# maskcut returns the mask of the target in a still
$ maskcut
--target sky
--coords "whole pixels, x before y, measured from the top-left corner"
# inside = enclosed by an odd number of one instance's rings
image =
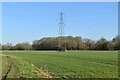
[[[47,37],[52,37],[59,36],[58,34],[59,28],[58,23],[59,25],[59,15],[61,11],[64,13],[66,22],[65,21],[65,26],[64,28],[65,32],[65,36],[80,36],[83,38],[88,38],[93,40],[97,40],[103,37],[107,39],[108,40],[110,40],[118,34],[118,3],[116,2],[3,2],[2,5],[2,42],[3,44],[10,43],[14,44],[23,42],[27,42],[31,43],[35,40],[42,39],[40,38]]]
[[[2,3],[0,1],[0,43],[2,43]]]

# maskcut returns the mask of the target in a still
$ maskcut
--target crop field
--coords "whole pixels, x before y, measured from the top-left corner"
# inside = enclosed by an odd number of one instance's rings
[[[118,78],[118,52],[116,51],[69,51],[65,52],[51,51],[3,51],[2,54],[7,56],[6,57],[5,59],[3,56],[3,66],[4,68],[7,67],[8,66],[6,62],[7,59],[9,64],[10,63],[14,62],[14,69],[10,71],[8,78],[9,77],[21,77],[25,78],[34,77],[39,77],[44,78],[42,77],[59,78]],[[8,58],[12,59],[13,60],[8,60]],[[7,74],[5,73],[3,72],[3,74]]]

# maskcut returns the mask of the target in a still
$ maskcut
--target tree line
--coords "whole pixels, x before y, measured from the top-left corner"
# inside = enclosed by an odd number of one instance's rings
[[[58,50],[62,47],[64,47],[68,50],[120,50],[120,36],[117,35],[117,36],[112,39],[113,40],[108,41],[107,39],[103,38],[100,39],[95,41],[96,40],[86,39],[88,38],[83,39],[83,38],[78,36],[76,37],[70,36],[66,36],[50,37],[45,37],[39,40],[34,40],[32,44],[30,44],[27,42],[23,43],[19,43],[15,45],[13,45],[9,43],[8,43],[4,45],[0,44],[0,49],[5,50]]]

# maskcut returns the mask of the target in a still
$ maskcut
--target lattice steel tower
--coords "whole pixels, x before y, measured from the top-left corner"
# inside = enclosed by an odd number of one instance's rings
[[[63,17],[65,17],[63,13],[61,11],[60,15],[59,24],[59,35],[61,36],[65,35],[64,29],[65,25],[65,18]]]
[[[60,16],[59,23],[59,35],[60,37],[59,42],[59,46],[58,44],[60,52],[62,50],[63,51],[67,51],[66,46],[66,40],[62,38],[65,38],[63,36],[65,35],[64,26],[65,28],[65,23],[66,19],[65,21],[65,16],[61,11],[59,18]]]

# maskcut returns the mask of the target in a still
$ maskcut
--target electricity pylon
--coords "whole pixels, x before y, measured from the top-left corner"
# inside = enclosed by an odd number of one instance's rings
[[[65,33],[64,29],[65,25],[65,17],[64,19],[65,15],[61,12],[59,18],[59,37],[60,35],[59,44],[59,50],[66,51],[66,44],[66,40],[63,40]],[[65,44],[62,45],[62,43],[65,43]]]
[[[65,34],[64,30],[65,22],[64,15],[61,11],[60,15],[59,24],[59,35],[62,36]]]

